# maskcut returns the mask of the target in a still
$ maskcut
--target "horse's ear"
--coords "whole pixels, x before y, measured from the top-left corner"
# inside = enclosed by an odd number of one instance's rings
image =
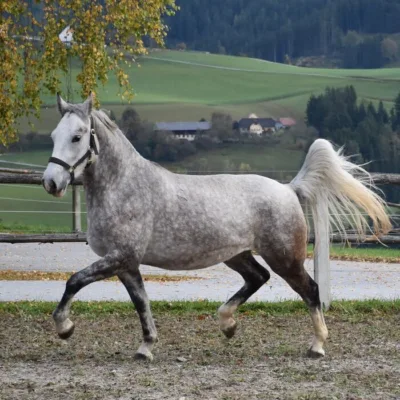
[[[58,109],[62,117],[68,110],[68,103],[63,100],[60,94],[61,93],[57,93],[57,101]]]
[[[90,115],[92,111],[93,107],[93,105],[94,97],[93,92],[90,92],[88,97],[83,104],[85,108],[85,113],[88,115]]]

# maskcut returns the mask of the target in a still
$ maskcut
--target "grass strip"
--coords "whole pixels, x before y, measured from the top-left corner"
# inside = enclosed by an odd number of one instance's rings
[[[367,248],[356,248],[336,246],[331,246],[330,251],[330,259],[335,260],[365,262],[388,263],[400,263],[400,249],[387,248],[383,247]],[[313,246],[309,244],[307,255],[309,258],[313,258]]]
[[[43,271],[26,271],[4,270],[0,270],[0,280],[7,281],[31,281],[35,280],[44,281],[66,281],[75,272],[65,272]],[[151,274],[143,274],[142,277],[144,281],[161,282],[176,282],[202,279],[203,278],[192,276],[177,275]],[[116,276],[111,278],[105,279],[105,281],[120,281]]]
[[[375,315],[373,316],[399,314],[400,312],[400,299],[386,300],[370,299],[372,300],[352,301],[346,300],[333,302],[327,314],[334,315]],[[308,311],[304,303],[300,301],[283,301],[281,302],[254,302],[246,303],[238,309],[238,314],[257,315],[286,315],[307,314]],[[153,312],[158,313],[185,314],[214,314],[222,302],[205,301],[152,301],[151,304]],[[129,302],[103,301],[95,302],[89,302],[75,301],[72,306],[73,314],[91,316],[116,314],[120,315],[131,314],[133,309],[133,304]],[[44,314],[50,315],[58,304],[54,302],[22,301],[18,302],[0,302],[0,314],[8,314],[32,316]]]
[[[48,234],[52,233],[56,234],[57,233],[71,233],[71,226],[61,226],[53,227],[45,225],[30,225],[26,224],[12,223],[8,224],[0,221],[0,233],[21,234],[41,234],[48,233]]]

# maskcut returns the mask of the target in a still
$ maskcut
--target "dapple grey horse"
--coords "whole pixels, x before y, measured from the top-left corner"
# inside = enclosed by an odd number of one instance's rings
[[[152,359],[152,348],[158,337],[139,269],[140,263],[171,270],[187,270],[204,268],[223,262],[243,277],[245,285],[219,309],[220,328],[228,338],[233,336],[236,326],[232,313],[270,279],[270,272],[255,260],[251,251],[256,251],[274,272],[281,276],[302,298],[309,308],[315,333],[309,352],[310,356],[324,356],[323,345],[328,335],[322,312],[317,285],[304,269],[308,229],[301,202],[309,204],[315,223],[327,219],[325,214],[328,206],[332,218],[329,224],[342,229],[345,225],[339,214],[344,215],[350,225],[361,233],[367,228],[364,211],[371,217],[377,234],[390,230],[390,222],[385,210],[383,200],[367,186],[368,174],[336,152],[328,141],[319,139],[312,144],[301,169],[291,183],[285,184],[257,175],[228,175],[190,176],[172,173],[156,164],[141,157],[124,135],[104,112],[93,109],[91,95],[83,104],[69,104],[58,96],[58,107],[62,117],[58,125],[51,135],[54,143],[53,152],[43,176],[43,184],[47,192],[58,197],[62,196],[73,179],[82,175],[86,194],[88,224],[87,235],[89,246],[102,258],[70,277],[61,300],[53,315],[60,338],[69,338],[75,327],[69,317],[71,302],[75,294],[87,284],[117,275],[125,286],[138,312],[143,332],[143,341],[136,354],[138,358]]]

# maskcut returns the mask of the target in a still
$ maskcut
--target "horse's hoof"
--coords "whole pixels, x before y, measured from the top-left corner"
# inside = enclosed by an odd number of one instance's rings
[[[229,339],[233,337],[235,333],[237,328],[237,324],[235,320],[233,324],[233,325],[230,326],[223,329],[222,331],[226,338]]]
[[[135,360],[140,361],[144,361],[149,362],[153,361],[153,355],[149,352],[144,353],[140,352],[137,352],[134,357]]]
[[[73,332],[74,333],[75,326],[73,323],[72,326],[67,330],[63,332],[58,333],[58,335],[61,339],[65,340],[72,336]]]
[[[316,359],[321,358],[325,356],[325,351],[323,349],[317,350],[313,350],[315,349],[310,348],[307,353],[307,356],[310,358]]]

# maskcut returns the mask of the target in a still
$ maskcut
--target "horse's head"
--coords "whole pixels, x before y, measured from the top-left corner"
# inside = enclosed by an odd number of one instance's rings
[[[52,154],[47,167],[43,175],[42,182],[44,187],[47,192],[57,197],[61,197],[65,194],[67,187],[73,180],[81,175],[85,167],[92,161],[93,153],[97,153],[97,149],[95,136],[91,126],[92,122],[91,116],[93,101],[92,94],[83,104],[70,104],[64,101],[61,96],[57,95],[57,102],[59,111],[62,117],[59,123],[51,135],[54,144]]]

